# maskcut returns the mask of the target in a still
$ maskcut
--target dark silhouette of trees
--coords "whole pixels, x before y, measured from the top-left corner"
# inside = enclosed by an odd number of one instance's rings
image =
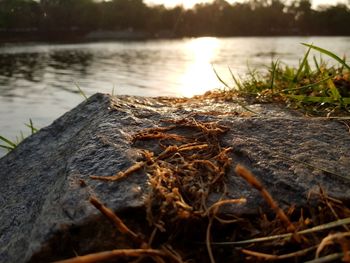
[[[0,29],[6,30],[9,29],[17,29],[37,27],[39,26],[40,7],[38,3],[34,1],[30,0],[0,0]]]
[[[41,0],[40,2],[41,12],[38,14],[41,18],[41,22],[40,27],[43,29],[50,30],[79,28],[82,29],[94,29],[95,27],[96,20],[92,19],[96,16],[96,11],[97,4],[92,1],[94,0]]]
[[[314,16],[315,15],[313,10],[311,9],[311,5],[312,5],[310,0],[301,0],[298,2],[299,1],[294,1],[290,7],[289,10],[292,15],[293,15],[295,28],[298,28],[301,34],[310,34],[311,31],[312,33],[312,27]]]
[[[314,28],[319,30],[321,35],[350,35],[350,16],[349,9],[347,6],[340,4],[322,9],[314,16],[315,20],[314,21]],[[331,27],[329,25],[335,25]]]
[[[99,26],[102,28],[119,30],[123,29],[132,28],[139,30],[145,29],[146,24],[145,23],[147,15],[148,7],[144,4],[142,0],[114,0],[107,2],[102,2],[99,7],[100,14],[95,16],[99,16]]]
[[[350,0],[348,5],[340,4],[333,6],[324,6],[312,10],[311,0],[293,0],[292,2],[284,0],[248,0],[243,3],[231,4],[224,0],[215,0],[211,3],[195,5],[192,9],[185,9],[180,6],[172,8],[166,8],[162,5],[148,6],[141,0],[113,0],[109,1],[79,0],[0,0],[0,36],[29,31],[38,36],[56,35],[58,39],[63,35],[83,35],[91,31],[102,30],[144,32],[151,36],[172,36],[176,37],[213,35],[218,36],[281,35],[350,35]]]

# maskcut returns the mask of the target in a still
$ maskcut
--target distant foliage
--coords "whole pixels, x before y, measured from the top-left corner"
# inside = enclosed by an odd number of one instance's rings
[[[41,32],[73,31],[86,33],[95,30],[131,30],[147,32],[153,35],[165,33],[175,36],[192,36],[213,35],[218,36],[247,35],[350,35],[350,12],[349,5],[339,4],[332,6],[319,6],[317,10],[311,9],[311,0],[295,0],[291,2],[282,0],[252,0],[242,3],[230,4],[223,0],[216,0],[212,3],[198,4],[191,9],[185,9],[180,6],[172,8],[166,8],[162,5],[154,6],[148,6],[141,0],[119,0],[105,1],[83,0],[0,0],[0,32],[20,32],[24,31]]]

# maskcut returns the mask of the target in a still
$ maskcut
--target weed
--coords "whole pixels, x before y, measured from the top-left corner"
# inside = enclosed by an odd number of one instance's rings
[[[21,136],[16,136],[16,139],[14,140],[9,139],[2,136],[0,136],[0,141],[4,143],[5,144],[0,144],[0,148],[7,149],[5,150],[11,151],[16,148],[19,143],[25,138],[23,133],[21,130],[20,135]],[[25,122],[25,126],[26,126],[31,130],[31,134],[33,134],[37,132],[38,130],[34,125],[32,119],[29,119],[29,123],[27,125]]]
[[[0,145],[0,148],[6,149],[6,150],[10,151],[14,149],[17,145],[17,143],[6,138],[2,136],[0,136],[0,142],[1,140],[4,144],[5,142],[5,144]]]
[[[78,90],[79,94],[84,97],[84,98],[87,102],[88,98],[86,94],[81,88],[78,83],[74,82],[75,85]]]
[[[350,67],[345,60],[329,51],[314,45],[301,43],[309,48],[308,49],[298,67],[294,68],[274,60],[266,73],[264,74],[252,69],[245,79],[238,80],[234,75],[230,68],[229,70],[234,81],[236,87],[229,87],[225,81],[214,71],[219,80],[225,87],[223,93],[230,94],[240,97],[248,97],[253,98],[260,102],[282,102],[291,107],[300,109],[312,115],[323,115],[328,116],[332,114],[348,114],[350,111]],[[318,59],[314,56],[313,61],[316,69],[312,69],[309,62],[309,56],[312,49],[330,57],[340,64],[340,66],[328,66],[322,58]]]

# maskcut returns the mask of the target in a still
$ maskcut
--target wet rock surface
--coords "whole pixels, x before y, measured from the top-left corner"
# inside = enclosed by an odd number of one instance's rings
[[[350,201],[350,134],[346,126],[340,121],[304,117],[300,114],[283,109],[277,105],[261,104],[249,106],[259,115],[251,115],[235,103],[205,99],[179,102],[175,103],[170,99],[157,99],[122,96],[113,98],[107,95],[97,94],[91,98],[24,141],[12,152],[0,160],[0,208],[0,262],[45,262],[74,256],[76,251],[80,254],[110,248],[123,247],[122,243],[126,241],[116,234],[112,227],[89,202],[89,197],[94,194],[106,205],[124,216],[125,220],[137,224],[144,215],[142,211],[150,189],[148,178],[142,169],[117,182],[106,182],[90,179],[90,175],[108,176],[124,170],[141,159],[140,149],[152,147],[152,145],[133,144],[130,136],[144,129],[165,126],[162,120],[178,120],[188,118],[203,122],[216,122],[230,128],[221,139],[222,146],[231,147],[232,168],[239,163],[253,171],[284,209],[292,204],[299,206],[305,205],[309,191],[317,191],[320,185],[331,196],[345,201]],[[225,178],[228,192],[225,198],[237,198],[244,197],[248,200],[244,205],[229,206],[226,211],[240,215],[258,213],[259,208],[269,210],[259,193],[234,173],[234,169],[230,169]],[[215,202],[221,197],[220,193],[213,193],[209,198],[209,202]]]

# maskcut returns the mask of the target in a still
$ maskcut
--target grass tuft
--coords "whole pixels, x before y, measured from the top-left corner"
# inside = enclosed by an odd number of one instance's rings
[[[260,102],[281,102],[293,108],[300,109],[309,114],[315,116],[345,115],[350,113],[350,67],[345,60],[330,51],[324,49],[314,45],[301,43],[309,48],[296,68],[285,65],[279,61],[272,62],[266,73],[263,74],[256,70],[249,70],[249,73],[245,79],[237,79],[229,68],[229,70],[235,84],[236,85],[230,88],[214,69],[214,72],[220,81],[225,87],[224,93],[239,97],[252,98]],[[321,56],[318,60],[314,55],[313,60],[314,67],[310,66],[309,59],[310,51],[313,49],[334,59],[340,65],[336,66],[328,66]]]
[[[20,131],[20,136],[16,136],[16,140],[12,140],[3,136],[0,135],[0,142],[4,143],[2,144],[0,144],[0,148],[10,151],[11,151],[16,148],[21,141],[24,140],[25,137],[22,131]],[[29,119],[29,123],[27,125],[25,122],[25,126],[29,128],[31,130],[31,134],[33,134],[37,132],[38,130],[34,125],[32,119]]]
[[[338,56],[330,51],[317,46],[315,46],[311,44],[302,43],[302,45],[309,47],[311,50],[311,48],[316,50],[328,56],[329,56],[337,61],[342,65],[349,70],[350,70],[350,66],[345,62],[345,59],[342,59]]]

